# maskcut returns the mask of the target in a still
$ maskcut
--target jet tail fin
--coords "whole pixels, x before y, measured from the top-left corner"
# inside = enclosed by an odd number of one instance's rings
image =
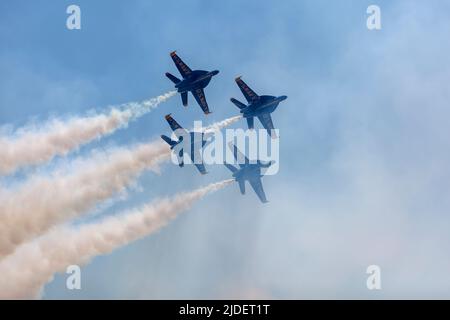
[[[181,95],[183,107],[184,105],[185,107],[188,106],[188,93],[186,92],[182,92]]]
[[[250,129],[254,129],[254,117],[248,117],[250,118],[246,118],[247,120],[249,130]]]
[[[237,168],[230,164],[226,163],[224,163],[225,167],[229,169],[232,173],[236,173],[238,170]]]
[[[245,192],[245,181],[241,180],[238,181],[241,194],[243,194],[244,196]]]
[[[172,140],[168,137],[164,135],[161,135],[161,138],[168,144],[172,147],[173,146],[177,144],[176,142]]]
[[[182,81],[173,75],[167,72],[165,75],[174,83],[176,84],[178,83]]]
[[[232,98],[230,99],[232,103],[236,105],[239,109],[243,109],[247,107],[244,103],[241,102],[234,98]]]

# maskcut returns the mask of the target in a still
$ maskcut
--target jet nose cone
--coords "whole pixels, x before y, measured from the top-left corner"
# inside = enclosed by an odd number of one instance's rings
[[[210,73],[214,76],[218,74],[219,74],[219,70],[215,70]]]
[[[284,95],[285,96],[282,96],[280,97],[280,101],[283,101],[287,99],[288,97]]]

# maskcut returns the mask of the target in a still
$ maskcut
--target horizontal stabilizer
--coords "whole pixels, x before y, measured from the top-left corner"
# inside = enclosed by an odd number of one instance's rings
[[[233,173],[237,172],[238,170],[237,168],[232,165],[228,164],[229,163],[224,163],[224,164],[226,167],[227,168]]]
[[[173,146],[177,144],[177,142],[172,140],[168,137],[164,135],[161,135],[161,138],[168,144],[172,147]]]
[[[165,75],[174,83],[176,84],[178,83],[182,81],[173,75],[167,72]]]
[[[239,109],[243,109],[247,107],[244,103],[241,102],[234,98],[232,98],[230,99],[232,103],[236,105]]]

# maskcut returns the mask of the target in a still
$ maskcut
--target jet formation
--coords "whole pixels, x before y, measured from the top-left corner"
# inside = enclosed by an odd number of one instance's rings
[[[258,95],[238,76],[235,81],[246,100],[247,105],[232,97],[231,102],[238,107],[243,117],[247,120],[248,129],[254,129],[254,118],[257,117],[271,138],[276,138],[274,127],[271,115],[277,108],[281,102],[287,99],[287,96]],[[167,72],[166,75],[175,85],[177,91],[181,96],[183,106],[188,106],[188,91],[192,94],[206,116],[211,113],[205,95],[204,90],[208,85],[213,77],[219,73],[218,69],[213,71],[196,70],[192,71],[174,51],[169,54],[182,77],[182,80]],[[184,162],[183,157],[185,152],[188,152],[193,163],[201,174],[207,174],[200,151],[209,141],[210,133],[200,132],[191,132],[185,129],[178,124],[173,117],[169,113],[165,118],[175,135],[176,141],[164,135],[160,136],[176,153],[179,167],[184,167]],[[245,182],[248,182],[255,192],[262,203],[268,202],[263,188],[261,178],[263,177],[262,170],[268,168],[274,163],[273,161],[264,163],[259,160],[252,164],[239,150],[235,145],[231,144],[228,146],[233,152],[234,157],[238,163],[238,167],[227,163],[223,164],[231,171],[233,179],[239,184],[240,192],[245,195]],[[187,147],[182,144],[186,137],[190,137],[190,150],[183,150]]]

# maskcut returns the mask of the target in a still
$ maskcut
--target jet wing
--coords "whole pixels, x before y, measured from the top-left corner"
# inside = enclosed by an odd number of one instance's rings
[[[209,114],[210,113],[208,105],[205,97],[204,90],[202,89],[195,89],[197,90],[193,90],[192,93],[197,102],[200,106],[205,114]]]
[[[269,136],[273,137],[271,138],[276,138],[276,135],[274,131],[272,134],[272,129],[273,131],[274,127],[271,116],[269,113],[265,113],[260,115],[259,114],[258,118],[263,126],[268,132]]]
[[[246,164],[250,163],[249,159],[239,151],[237,147],[231,142],[229,144],[229,148],[233,151],[233,155],[237,162],[240,166],[241,167]]]
[[[185,78],[191,74],[192,72],[192,71],[178,56],[175,51],[173,52],[171,52],[170,55],[182,77]]]
[[[191,159],[198,170],[202,175],[207,174],[207,172],[205,168],[205,166],[201,157],[201,152],[200,154],[199,150],[193,150],[195,157],[191,157]],[[200,159],[201,161],[201,163],[197,163],[195,162],[199,162]]]
[[[207,174],[207,172],[203,163],[201,164],[195,164],[195,165],[198,170],[202,175]]]
[[[239,77],[235,79],[235,80],[241,91],[245,97],[248,102],[249,103],[256,102],[259,98],[259,96]]]
[[[169,114],[165,116],[165,118],[173,131],[178,138],[179,138],[184,135],[188,135],[189,134],[187,130],[182,127],[172,118],[170,114]]]
[[[252,187],[257,195],[261,201],[261,202],[266,203],[268,202],[266,198],[265,192],[264,192],[261,180],[261,178],[257,178],[253,179],[250,179],[249,182]]]
[[[224,163],[224,164],[226,167],[227,168],[233,173],[235,173],[239,170],[237,168],[232,165],[228,164],[229,163]]]

